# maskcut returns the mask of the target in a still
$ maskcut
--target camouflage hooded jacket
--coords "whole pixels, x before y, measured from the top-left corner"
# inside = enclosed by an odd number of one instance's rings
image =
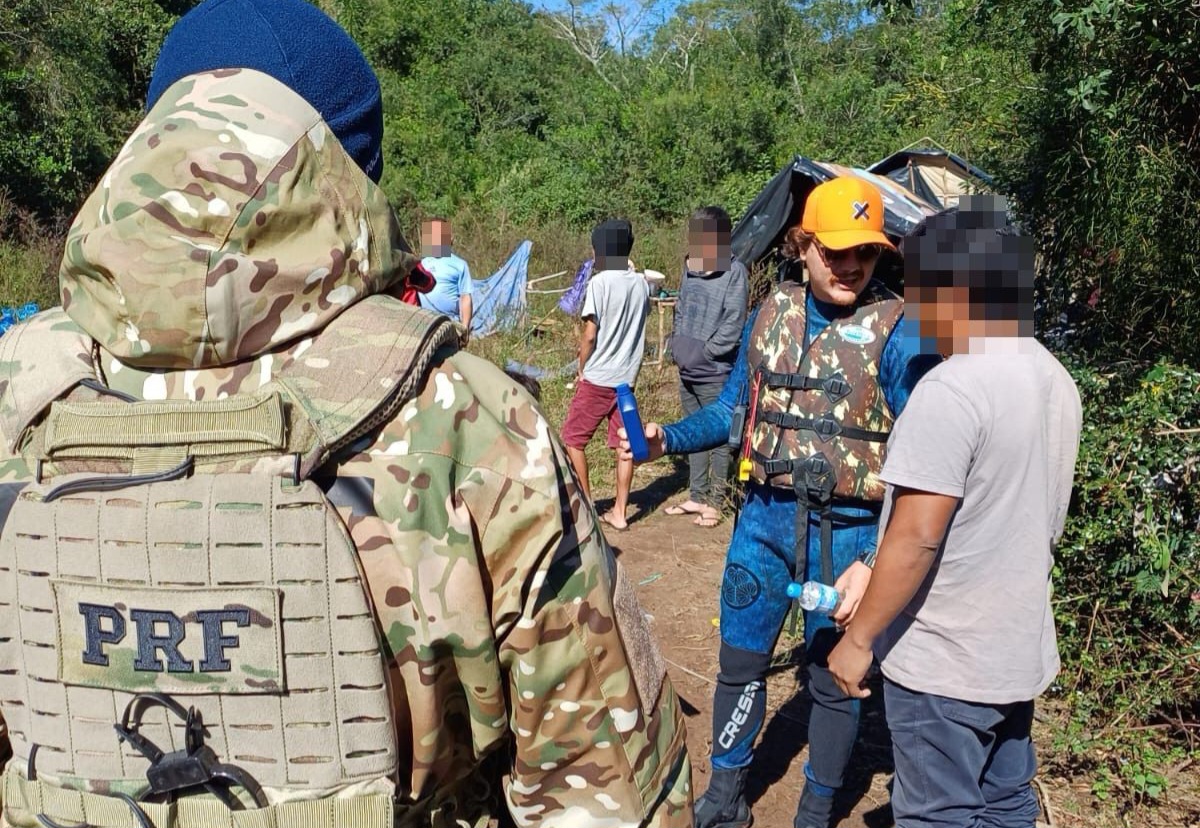
[[[482,825],[505,809],[519,825],[678,826],[691,825],[690,775],[680,709],[640,610],[571,475],[562,446],[533,401],[494,366],[451,347],[440,352],[415,398],[324,473],[346,482],[359,496],[335,504],[358,552],[389,663],[399,754],[398,815],[418,825]],[[94,347],[78,356],[108,387],[144,400],[208,400],[251,392],[302,364],[309,376],[323,367],[305,356],[332,320],[353,303],[393,288],[413,264],[385,195],[354,165],[315,110],[289,89],[266,75],[246,70],[223,70],[184,78],[167,92],[129,139],[70,230],[60,277],[63,307],[35,317],[29,325],[81,329]],[[20,456],[0,457],[2,479],[29,479],[30,470]],[[24,363],[5,370],[26,382],[46,367]],[[363,361],[376,359],[369,336],[359,343]]]

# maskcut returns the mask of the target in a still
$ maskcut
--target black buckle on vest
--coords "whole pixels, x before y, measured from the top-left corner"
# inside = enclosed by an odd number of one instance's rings
[[[119,723],[114,724],[119,740],[130,744],[150,762],[146,774],[150,789],[143,799],[151,796],[164,797],[171,801],[178,795],[202,788],[215,796],[232,810],[242,809],[242,802],[230,792],[232,788],[239,787],[247,791],[260,809],[269,804],[259,783],[242,768],[220,762],[212,748],[204,744],[205,729],[200,712],[193,707],[186,709],[168,695],[157,693],[138,694],[129,702]],[[163,707],[185,722],[184,749],[167,753],[139,732],[142,714],[151,706]]]
[[[818,503],[825,503],[829,501],[836,486],[836,480],[833,472],[833,468],[824,454],[819,452],[804,460],[800,467],[803,475],[793,472],[795,478],[803,477],[809,498]]]
[[[831,404],[836,404],[849,395],[852,391],[852,387],[841,372],[826,378],[822,381],[822,389],[827,397]]]
[[[812,377],[800,374],[772,372],[765,369],[758,369],[767,386],[795,391],[822,391],[831,404],[836,404],[850,394],[853,388],[841,372],[822,378]]]
[[[821,442],[828,442],[841,434],[843,429],[839,422],[830,414],[826,414],[821,417],[813,419],[810,424],[811,429],[817,436]]]

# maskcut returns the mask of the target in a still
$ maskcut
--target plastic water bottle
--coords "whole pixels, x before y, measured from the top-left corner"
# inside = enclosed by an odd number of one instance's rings
[[[815,581],[808,581],[803,584],[793,583],[788,585],[786,592],[789,598],[798,599],[802,610],[828,615],[836,611],[841,601],[841,595],[834,587]]]
[[[633,390],[626,384],[620,384],[617,388],[617,404],[634,460],[638,462],[643,462],[648,459],[649,451]]]

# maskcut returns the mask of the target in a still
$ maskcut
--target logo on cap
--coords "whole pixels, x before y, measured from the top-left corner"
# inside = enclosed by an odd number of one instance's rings
[[[867,221],[871,221],[868,213],[869,207],[869,202],[864,202],[854,201],[853,204],[854,212],[853,219],[855,220],[862,219]]]

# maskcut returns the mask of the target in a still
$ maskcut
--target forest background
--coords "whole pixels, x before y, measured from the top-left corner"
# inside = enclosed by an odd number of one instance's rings
[[[421,215],[450,214],[478,277],[500,263],[521,238],[534,240],[534,273],[573,269],[585,258],[588,224],[614,214],[632,217],[639,235],[639,264],[677,271],[686,217],[699,204],[723,203],[736,217],[777,169],[794,155],[863,166],[927,136],[992,173],[1041,248],[1040,330],[1073,370],[1085,399],[1085,427],[1075,502],[1055,570],[1056,607],[1065,667],[1051,694],[1066,712],[1055,754],[1062,770],[1088,777],[1092,794],[1134,814],[1185,796],[1175,779],[1200,760],[1200,73],[1200,3],[1190,0],[696,0],[692,2],[558,2],[536,6],[514,0],[320,0],[361,45],[381,78],[386,114],[384,187],[411,233]],[[53,303],[61,239],[75,211],[139,118],[156,52],[173,21],[195,3],[186,0],[8,0],[0,6],[0,304]]]

